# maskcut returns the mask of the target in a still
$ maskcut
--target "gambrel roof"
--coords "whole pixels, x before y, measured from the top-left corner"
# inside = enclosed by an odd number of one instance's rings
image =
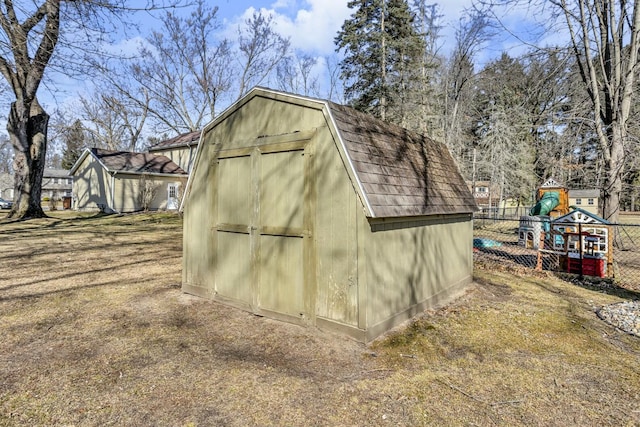
[[[364,204],[366,216],[372,218],[403,217],[448,214],[467,214],[477,210],[477,205],[449,151],[444,144],[398,126],[383,121],[354,109],[325,100],[307,97],[256,87],[230,107],[203,129],[203,135],[240,109],[253,98],[259,97],[319,110],[323,112],[351,178],[355,181],[354,186]],[[203,147],[199,147],[194,168],[208,166],[197,164]],[[190,185],[186,187],[188,195]]]
[[[383,121],[349,107],[329,102],[326,103],[360,182],[365,196],[369,202],[374,217],[391,217],[462,213],[470,213],[477,210],[476,203],[446,146],[422,135]]]
[[[185,171],[167,157],[148,153],[142,153],[110,150],[95,148],[85,150],[69,172],[72,176],[87,156],[92,155],[104,167],[107,172],[114,173],[141,174],[160,175],[188,175]]]

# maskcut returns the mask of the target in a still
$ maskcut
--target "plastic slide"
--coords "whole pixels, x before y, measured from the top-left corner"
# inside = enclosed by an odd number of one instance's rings
[[[530,211],[530,215],[548,215],[555,207],[559,205],[560,201],[560,196],[558,192],[552,191],[548,191],[543,194],[541,198],[536,205],[532,207]]]

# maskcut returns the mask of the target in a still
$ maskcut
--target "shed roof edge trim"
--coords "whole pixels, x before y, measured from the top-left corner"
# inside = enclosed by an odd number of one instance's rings
[[[188,173],[183,196],[180,201],[180,205],[178,208],[178,212],[184,212],[184,206],[190,192],[191,184],[192,180],[195,175],[195,171],[198,166],[199,161],[198,161],[201,154],[203,144],[202,144],[204,133],[206,128],[215,121],[215,119],[201,129],[200,134],[196,148],[196,152],[194,157],[192,161],[192,167],[190,172]]]

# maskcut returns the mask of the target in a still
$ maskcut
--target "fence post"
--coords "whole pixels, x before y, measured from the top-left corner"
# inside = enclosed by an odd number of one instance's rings
[[[582,242],[582,223],[578,223],[578,234],[579,254],[580,258],[579,265],[580,266],[579,275],[580,279],[583,279],[583,258],[584,258]]]

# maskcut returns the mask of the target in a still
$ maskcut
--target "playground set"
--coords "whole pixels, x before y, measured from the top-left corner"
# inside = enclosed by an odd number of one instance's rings
[[[594,214],[579,208],[568,205],[568,189],[550,177],[536,192],[536,204],[530,209],[530,215],[520,217],[518,245],[538,250],[537,268],[542,270],[543,256],[550,256],[555,262],[558,269],[570,273],[600,277],[608,277],[613,275],[613,260],[612,239],[610,223]]]

